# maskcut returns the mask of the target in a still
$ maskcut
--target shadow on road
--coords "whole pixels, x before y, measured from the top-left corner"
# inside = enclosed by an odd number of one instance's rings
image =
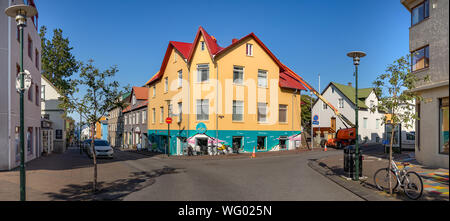
[[[89,167],[93,167],[93,160],[89,158],[86,153],[80,153],[79,148],[70,148],[65,152],[60,154],[54,153],[47,155],[26,163],[26,167],[27,171],[40,170],[64,170],[84,168]],[[112,159],[108,159],[98,158],[97,161],[98,165],[111,163],[130,160],[137,160],[145,158],[150,158],[156,156],[156,153],[154,156],[148,155],[136,154],[128,153],[117,150],[115,150],[115,157]],[[15,168],[14,170],[19,170],[19,168]]]
[[[58,193],[44,193],[52,199],[58,201],[108,201],[117,200],[133,192],[140,190],[153,184],[156,182],[155,178],[169,174],[175,174],[183,172],[183,168],[178,168],[164,167],[164,168],[151,171],[151,172],[132,172],[129,177],[125,179],[121,179],[111,182],[98,182],[98,190],[95,194],[92,191],[93,182],[88,182],[81,185],[76,185],[72,184],[68,185]]]

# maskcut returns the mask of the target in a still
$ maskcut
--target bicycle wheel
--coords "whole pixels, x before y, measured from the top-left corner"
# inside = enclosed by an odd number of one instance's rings
[[[387,168],[382,168],[377,171],[374,176],[374,183],[379,190],[384,191],[389,191],[389,172],[388,174],[389,169]],[[396,189],[398,186],[398,181],[394,172],[392,170],[390,171],[391,175],[391,182],[392,190]]]
[[[415,172],[411,171],[406,173],[402,180],[403,188],[405,193],[408,197],[409,198],[413,200],[416,200],[422,196],[423,192],[423,182],[420,176]]]

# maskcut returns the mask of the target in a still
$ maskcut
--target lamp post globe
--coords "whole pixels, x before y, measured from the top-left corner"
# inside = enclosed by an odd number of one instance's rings
[[[20,136],[20,201],[26,201],[25,182],[25,174],[24,139],[24,93],[25,89],[24,84],[24,76],[25,74],[23,64],[23,33],[26,26],[27,18],[29,17],[33,17],[38,14],[36,8],[28,5],[21,4],[8,7],[5,11],[6,15],[15,19],[20,32],[20,85],[19,89],[20,95],[20,128],[19,132]]]
[[[353,180],[358,181],[359,179],[359,175],[360,171],[359,170],[359,165],[363,162],[359,162],[360,155],[359,146],[359,135],[358,131],[359,125],[358,118],[359,120],[358,113],[359,109],[358,102],[358,67],[360,64],[360,58],[366,57],[366,53],[365,53],[361,51],[353,51],[349,53],[348,52],[347,56],[353,58],[353,60],[355,67],[355,74],[354,72],[355,80],[355,106],[356,104],[355,113],[355,126],[356,124],[355,133],[355,162],[354,167],[355,165],[355,171],[354,175]]]

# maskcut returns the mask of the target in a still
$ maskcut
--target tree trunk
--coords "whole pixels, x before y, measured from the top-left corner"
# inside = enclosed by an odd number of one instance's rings
[[[92,130],[91,137],[91,149],[93,158],[94,168],[94,174],[93,189],[94,194],[97,190],[97,166],[96,155],[94,141],[95,137],[94,132],[95,134],[95,123],[90,127],[92,127],[91,132]]]
[[[389,178],[389,192],[391,196],[392,194],[392,185],[391,178],[392,180],[391,172],[390,172],[392,169],[392,157],[393,145],[394,137],[395,125],[392,125],[391,138],[390,146],[389,151],[389,172],[388,170]]]

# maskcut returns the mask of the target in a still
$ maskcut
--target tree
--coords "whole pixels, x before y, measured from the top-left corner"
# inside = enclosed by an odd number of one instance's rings
[[[301,98],[301,122],[303,126],[304,130],[309,131],[307,132],[311,133],[310,128],[311,130],[311,105],[312,105],[311,101],[311,97],[308,95],[302,95]]]
[[[415,106],[412,102],[417,101],[421,101],[422,97],[418,94],[412,91],[416,86],[417,83],[421,81],[426,81],[430,78],[427,76],[420,78],[415,74],[411,72],[410,55],[406,55],[406,58],[402,57],[394,62],[394,63],[387,66],[386,73],[379,75],[373,83],[375,92],[379,99],[378,104],[371,108],[372,113],[378,110],[390,114],[390,123],[392,127],[389,151],[389,192],[392,194],[391,172],[392,168],[392,149],[394,138],[394,132],[396,127],[400,124],[407,126],[412,126],[412,119],[418,120],[418,114],[414,112]],[[382,121],[385,125],[388,116],[384,116]]]
[[[73,47],[70,47],[70,43],[69,39],[63,37],[63,31],[60,29],[54,29],[52,39],[50,40],[45,37],[47,30],[46,26],[41,26],[40,31],[41,45],[42,49],[41,56],[42,75],[48,79],[58,90],[63,95],[63,100],[74,93],[76,86],[73,82],[71,76],[79,70],[80,64],[75,58],[72,53]]]
[[[117,106],[118,98],[123,92],[119,91],[119,83],[115,81],[107,82],[111,78],[118,72],[117,66],[113,66],[105,71],[101,71],[93,65],[94,61],[91,59],[85,64],[81,63],[80,70],[79,79],[75,80],[76,85],[85,87],[85,94],[80,98],[75,98],[74,96],[70,96],[64,104],[67,109],[79,112],[84,118],[91,129],[91,149],[93,157],[94,169],[93,192],[97,192],[97,158],[94,146],[95,125],[100,122],[101,118],[106,115],[108,111],[114,106]],[[75,91],[79,92],[79,87],[76,87]]]

